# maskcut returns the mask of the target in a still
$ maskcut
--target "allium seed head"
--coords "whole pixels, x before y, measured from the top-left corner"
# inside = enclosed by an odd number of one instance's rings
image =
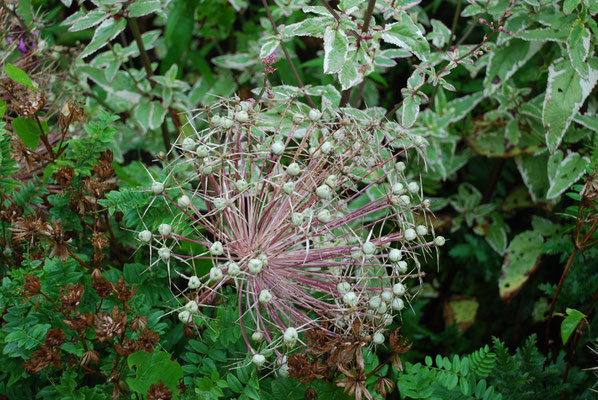
[[[152,187],[151,188],[152,192],[156,195],[162,194],[164,190],[164,186],[163,183],[155,181],[155,182],[152,183]]]
[[[222,279],[223,275],[222,269],[219,267],[213,267],[210,269],[210,273],[209,275],[210,281],[217,281],[221,279]]]
[[[191,300],[185,306],[185,310],[189,311],[192,313],[197,313],[199,309],[199,307],[197,303],[195,301]]]
[[[289,165],[286,170],[289,175],[294,177],[300,174],[301,173],[301,169],[299,165],[295,162],[294,162],[290,164]]]
[[[292,327],[290,327],[285,330],[283,337],[283,341],[288,345],[291,347],[295,345],[298,339],[298,333],[296,329]]]
[[[163,236],[167,236],[171,234],[172,230],[172,229],[171,225],[167,224],[160,224],[158,228],[159,233]]]
[[[273,297],[269,290],[265,289],[264,289],[260,292],[259,297],[259,302],[263,304],[265,304],[269,303],[272,299]]]
[[[309,112],[308,116],[310,120],[315,122],[315,121],[319,120],[321,116],[321,112],[319,110],[315,109],[311,109]]]
[[[198,276],[193,276],[189,279],[188,284],[188,288],[193,289],[199,288],[201,286],[201,282]]]
[[[223,245],[221,242],[217,241],[211,245],[209,250],[211,255],[215,256],[219,256],[223,254],[224,252]]]
[[[263,265],[262,261],[256,258],[255,259],[251,259],[248,263],[248,267],[249,271],[253,274],[258,274],[262,271]]]
[[[404,302],[403,300],[399,298],[395,298],[392,302],[392,309],[396,311],[400,311],[405,308]]]
[[[184,209],[188,208],[190,206],[191,202],[190,198],[186,195],[182,195],[177,201],[178,206]]]
[[[389,257],[390,261],[395,262],[400,261],[402,258],[402,252],[398,249],[392,249],[389,254]]]
[[[405,230],[405,238],[407,241],[411,241],[415,239],[416,239],[417,235],[415,230],[411,228]]]
[[[187,310],[185,310],[178,313],[178,317],[181,322],[185,324],[188,324],[192,322],[193,320],[193,316],[191,312]]]
[[[380,345],[384,343],[385,339],[384,335],[382,333],[378,332],[374,334],[372,340],[375,344]]]
[[[161,259],[165,262],[168,262],[171,256],[171,252],[169,248],[167,247],[163,247],[158,250],[158,254]]]
[[[152,237],[152,233],[148,230],[144,230],[140,232],[139,232],[137,237],[138,237],[139,240],[144,243],[148,243],[151,241]]]
[[[421,236],[423,236],[427,235],[428,231],[427,227],[423,225],[418,225],[416,228],[416,233]]]
[[[436,236],[436,238],[434,240],[435,245],[438,246],[443,246],[445,243],[445,238],[442,236]]]
[[[263,366],[266,360],[264,355],[258,353],[258,354],[253,355],[252,360],[253,364],[255,364],[258,368]]]

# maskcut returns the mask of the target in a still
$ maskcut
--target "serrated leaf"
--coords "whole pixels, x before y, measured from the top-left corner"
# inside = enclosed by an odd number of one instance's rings
[[[427,41],[418,27],[413,22],[408,15],[408,14],[403,11],[399,11],[394,15],[398,22],[386,25],[385,31],[382,34],[381,39],[387,42],[394,44],[399,47],[406,49],[415,54],[421,61],[426,61],[430,54],[430,49]]]
[[[543,238],[539,233],[532,231],[526,231],[515,236],[509,245],[502,267],[502,272],[499,281],[499,292],[502,300],[508,302],[516,295],[537,268],[542,252]]]
[[[68,28],[68,31],[73,32],[81,31],[90,28],[99,24],[111,15],[103,10],[96,9],[91,11],[90,12],[75,20],[73,24]]]
[[[21,69],[10,63],[7,63],[4,70],[11,80],[21,85],[26,87],[35,88],[32,81],[26,73]]]
[[[585,174],[586,167],[590,164],[590,160],[586,157],[582,157],[577,153],[570,153],[563,160],[563,152],[559,150],[549,157],[547,171],[550,186],[546,195],[546,199],[552,199],[557,197],[561,194],[577,181]]]
[[[557,42],[564,42],[567,38],[568,32],[561,30],[554,30],[550,28],[540,28],[536,29],[530,29],[514,34],[513,37],[527,41],[537,41],[544,42],[548,41]]]
[[[486,75],[484,81],[484,94],[487,96],[493,93],[496,89],[504,84],[520,68],[535,54],[539,51],[544,43],[530,42],[518,39],[512,39],[504,45],[499,47],[492,52],[490,56],[489,63],[486,70]]]
[[[584,79],[572,68],[571,63],[567,60],[561,58],[554,61],[549,68],[548,84],[545,98],[543,106],[542,118],[544,125],[547,129],[546,140],[547,145],[551,153],[555,152],[572,120],[598,81],[598,69],[594,69],[590,64],[588,75],[588,79]]]
[[[126,19],[124,18],[116,19],[110,18],[103,21],[96,30],[91,41],[80,55],[83,58],[92,54],[106,45],[122,31],[123,31],[126,25]]]
[[[336,29],[330,26],[326,28],[324,35],[324,63],[323,68],[325,74],[332,74],[338,72],[347,63],[348,43],[348,38],[342,29]],[[353,80],[356,75],[356,71],[345,71],[345,82],[348,84]]]
[[[162,6],[162,2],[159,0],[137,0],[128,7],[129,17],[136,18],[134,17],[139,17],[153,13],[160,9]]]
[[[567,317],[562,321],[561,328],[561,334],[563,345],[567,343],[570,337],[577,328],[578,324],[587,316],[575,309],[568,308],[566,309]]]

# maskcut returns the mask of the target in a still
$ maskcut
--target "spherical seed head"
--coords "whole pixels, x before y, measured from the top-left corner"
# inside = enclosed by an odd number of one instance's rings
[[[159,233],[163,236],[167,236],[171,234],[172,230],[172,229],[171,225],[167,224],[161,224],[158,229]]]
[[[392,306],[393,310],[397,311],[401,311],[405,307],[404,302],[403,300],[399,298],[395,298],[392,302]]]
[[[301,168],[298,163],[294,162],[290,164],[289,164],[286,170],[287,174],[294,177],[300,174],[301,172]]]
[[[234,122],[229,118],[224,118],[222,121],[222,125],[225,129],[229,129],[233,127],[234,126]]]
[[[345,294],[351,290],[351,286],[350,283],[346,282],[341,282],[337,284],[337,291],[341,294]]]
[[[247,122],[249,120],[249,116],[246,110],[240,110],[235,114],[235,118],[238,122],[243,123]]]
[[[164,190],[164,186],[163,183],[155,181],[152,184],[151,188],[152,192],[156,195],[162,194]]]
[[[303,213],[294,212],[292,215],[292,222],[294,226],[299,227],[299,226],[303,225],[304,221],[305,218]]]
[[[200,146],[197,146],[195,153],[197,157],[201,158],[205,158],[209,156],[209,150],[207,146],[203,145],[198,145]]]
[[[406,293],[406,289],[404,285],[400,283],[396,283],[393,287],[393,294],[396,296],[402,296]]]
[[[241,272],[240,268],[238,264],[234,262],[231,262],[228,264],[228,268],[227,273],[232,276],[236,276],[237,275]]]
[[[343,296],[343,302],[350,307],[352,307],[356,305],[358,301],[359,300],[357,295],[352,291],[348,292]]]
[[[443,246],[445,243],[445,238],[442,236],[436,236],[436,238],[434,240],[435,245],[438,246]]]
[[[380,306],[382,304],[382,300],[380,296],[373,296],[369,301],[369,307],[375,310],[377,310]]]
[[[408,266],[407,262],[405,261],[399,261],[396,265],[396,267],[399,273],[403,274],[407,272]]]
[[[258,299],[260,303],[265,304],[269,303],[272,299],[273,297],[269,290],[265,289],[262,289],[260,293]]]
[[[216,209],[220,211],[224,210],[227,206],[227,200],[223,198],[216,198],[214,199],[213,200],[213,204]]]
[[[330,199],[331,195],[331,190],[329,186],[327,185],[321,185],[316,189],[316,193],[319,198],[324,199]]]
[[[387,290],[386,290],[382,292],[381,297],[384,301],[388,302],[392,301],[393,297],[393,293],[391,291]]]
[[[395,195],[400,195],[404,190],[404,185],[401,183],[396,183],[392,185],[392,193]]]
[[[196,141],[191,138],[185,138],[182,143],[182,148],[187,151],[192,151],[196,144],[195,142]]]
[[[423,236],[427,235],[428,231],[427,227],[423,225],[419,225],[416,227],[416,231],[418,235]]]
[[[190,198],[186,195],[182,195],[177,201],[178,206],[183,209],[185,209],[189,207],[191,203],[191,202]]]
[[[413,181],[408,184],[408,189],[410,193],[417,193],[419,190],[419,185],[418,183]]]
[[[197,313],[199,309],[198,303],[192,300],[185,305],[185,310],[189,311],[192,313]]]
[[[139,240],[144,243],[149,243],[151,240],[153,235],[152,234],[149,230],[144,230],[140,232],[139,232],[137,237],[138,237]]]
[[[219,256],[223,254],[224,252],[223,245],[221,242],[217,241],[210,246],[209,253],[214,256]]]
[[[331,175],[327,177],[325,182],[327,186],[328,186],[332,189],[335,189],[338,183],[338,177],[335,175]]]
[[[167,247],[163,247],[158,250],[158,254],[161,259],[165,262],[166,262],[170,259],[171,255],[170,249]]]
[[[405,163],[401,161],[399,163],[398,161],[395,165],[396,170],[400,173],[403,173],[405,171],[406,167]]]
[[[290,195],[292,194],[295,188],[295,182],[287,182],[283,185],[282,189],[285,194]]]
[[[292,119],[295,124],[301,124],[304,120],[304,116],[301,114],[295,113],[297,114],[294,114]]]
[[[411,228],[405,230],[404,236],[406,240],[411,241],[415,239],[416,239],[417,235],[415,230]]]
[[[399,196],[399,204],[403,206],[408,206],[410,203],[410,197],[406,195],[403,195]]]
[[[246,190],[248,186],[248,183],[244,180],[240,179],[235,182],[235,186],[237,190],[237,191],[242,192]]]
[[[334,150],[334,146],[331,142],[327,141],[322,144],[321,149],[320,149],[323,154],[329,154]]]
[[[266,361],[265,356],[262,355],[258,353],[254,355],[253,354],[252,360],[253,364],[257,366],[258,368],[264,365],[265,361]]]
[[[275,141],[272,145],[271,150],[273,154],[278,155],[282,154],[283,153],[285,149],[285,144],[280,141]]]
[[[371,255],[375,254],[376,250],[376,245],[371,242],[367,241],[369,242],[365,242],[362,246],[362,252],[366,255]]]
[[[188,288],[193,289],[199,288],[201,286],[201,282],[198,276],[193,276],[189,279],[188,284]]]
[[[248,268],[251,273],[254,274],[258,274],[262,271],[263,265],[262,261],[256,258],[249,260],[248,264]]]
[[[188,324],[192,322],[193,320],[193,316],[191,312],[187,310],[185,310],[178,313],[178,317],[181,322],[185,324]]]
[[[315,121],[319,120],[321,116],[321,112],[319,110],[315,109],[311,109],[309,112],[308,116],[310,120],[315,122]]]
[[[392,249],[389,254],[389,257],[390,261],[395,262],[397,262],[401,260],[402,258],[402,254],[401,250],[397,249]]]
[[[298,339],[298,333],[296,329],[292,327],[288,327],[285,331],[283,335],[283,340],[287,345],[291,346],[291,347],[295,345]]]
[[[329,210],[324,209],[318,213],[317,218],[321,223],[327,223],[331,221],[332,220],[332,216]]]
[[[261,342],[264,338],[264,336],[262,332],[260,331],[254,331],[251,337],[254,342]]]
[[[210,275],[209,273],[210,281],[217,281],[221,280],[223,276],[223,272],[221,268],[219,267],[212,267],[210,270]]]
[[[382,333],[378,332],[374,334],[372,340],[376,345],[380,345],[384,343],[385,339],[384,335]]]

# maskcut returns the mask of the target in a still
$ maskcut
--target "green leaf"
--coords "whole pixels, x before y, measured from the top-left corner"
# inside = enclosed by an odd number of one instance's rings
[[[5,72],[9,77],[13,81],[22,85],[26,87],[35,88],[31,80],[27,74],[22,70],[11,63],[7,63],[5,67]]]
[[[280,43],[281,42],[277,39],[272,39],[265,41],[261,47],[259,57],[262,59],[267,57],[276,51]]]
[[[499,281],[499,290],[500,296],[503,301],[509,301],[514,297],[527,281],[538,266],[542,252],[543,238],[539,233],[532,231],[526,231],[515,236],[509,245],[502,267],[502,272]]]
[[[136,120],[139,124],[144,130],[153,129],[157,129],[162,123],[165,117],[167,112],[162,103],[155,101],[151,101],[151,102],[144,98],[140,102],[134,113]]]
[[[75,20],[72,25],[68,29],[69,32],[75,32],[87,29],[99,24],[107,18],[110,17],[110,14],[103,10],[98,9],[90,11],[90,12]]]
[[[590,164],[590,160],[586,157],[582,157],[577,153],[569,153],[563,160],[563,152],[560,150],[551,155],[548,161],[548,177],[550,185],[546,197],[548,199],[554,199],[560,195],[584,175],[586,167]]]
[[[214,57],[211,61],[216,65],[225,68],[230,69],[234,69],[243,70],[248,67],[256,63],[256,59],[252,55],[245,53],[239,53],[235,54],[231,54]]]
[[[341,84],[342,89],[345,90],[350,88],[358,84],[363,80],[363,76],[360,72],[360,65],[355,61],[357,53],[354,53],[352,57],[344,64],[339,74],[339,80]]]
[[[162,2],[159,0],[137,0],[132,4],[128,8],[129,13],[129,17],[133,17],[133,18],[142,16],[150,14],[155,12],[162,7]]]
[[[40,139],[42,133],[40,127],[35,119],[27,118],[21,116],[16,118],[12,121],[12,125],[17,135],[24,141],[25,146],[32,150],[37,149]],[[44,131],[43,134],[47,133],[48,129],[48,125],[46,121],[40,121],[41,126]]]
[[[542,42],[531,42],[518,39],[512,39],[504,45],[499,47],[491,53],[484,82],[484,94],[487,96],[493,93],[497,88],[501,86],[511,77],[535,54],[540,50],[543,44]]]
[[[121,18],[117,19],[113,18],[108,18],[102,22],[96,30],[92,39],[90,42],[80,55],[83,58],[92,54],[106,45],[122,31],[125,29],[126,23],[126,18]]]
[[[563,321],[561,325],[561,335],[563,344],[566,344],[572,334],[577,328],[578,324],[587,316],[575,309],[568,308],[566,309],[567,317]]]
[[[5,101],[1,99],[0,100],[0,120],[2,119],[6,111],[7,107],[7,105]],[[1,158],[0,160],[1,162]]]
[[[567,14],[567,15],[572,13],[575,8],[580,4],[581,0],[565,0],[565,1],[563,5],[563,13]]]
[[[533,201],[540,201],[544,200],[550,184],[547,172],[548,157],[545,153],[537,156],[525,155],[519,156],[515,158],[516,164],[520,173]]]
[[[404,98],[402,106],[401,117],[402,125],[404,128],[408,128],[412,126],[415,122],[419,113],[419,104],[417,104],[411,96],[409,96]]]
[[[396,10],[394,15],[398,22],[386,25],[385,31],[381,35],[382,40],[408,50],[417,56],[420,60],[424,61],[429,57],[430,53],[429,45],[419,28],[413,22],[407,13],[401,10]]]
[[[171,360],[170,354],[160,351],[156,351],[153,353],[139,351],[130,355],[127,360],[129,367],[136,367],[136,376],[133,378],[130,377],[125,380],[131,389],[139,394],[145,395],[149,389],[151,385],[161,381],[166,386],[175,394],[175,398],[177,398],[179,379],[183,378],[183,371],[178,362]]]
[[[551,153],[555,152],[561,141],[574,116],[575,116],[598,81],[598,69],[595,69],[590,66],[588,79],[584,79],[572,68],[571,63],[567,60],[561,58],[554,61],[549,68],[548,84],[544,101],[542,117],[545,127],[547,127],[546,142]]]
[[[315,18],[309,18],[297,23],[281,27],[280,30],[283,38],[290,38],[296,36],[312,36],[316,37],[321,38],[323,37],[322,32],[326,26],[330,25],[334,20],[330,17],[317,17]]]
[[[337,72],[347,63],[348,43],[348,39],[345,33],[340,29],[335,29],[334,27],[328,26],[325,31],[324,36],[324,74],[332,74]],[[353,74],[357,75],[357,72],[353,70],[354,71],[347,71]]]
[[[590,70],[588,64],[585,62],[590,52],[590,43],[591,35],[590,30],[584,27],[583,24],[577,24],[578,20],[572,28],[568,39],[566,43],[567,47],[567,53],[572,66],[581,77],[585,79],[589,79],[589,72]]]

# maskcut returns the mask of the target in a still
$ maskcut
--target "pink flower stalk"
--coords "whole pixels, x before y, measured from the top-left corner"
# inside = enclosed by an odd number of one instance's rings
[[[176,223],[152,237],[160,250],[169,254],[161,259],[170,265],[172,257],[190,266],[197,259],[212,259],[213,266],[209,274],[199,277],[176,272],[189,279],[188,298],[201,307],[224,285],[233,284],[236,288],[242,334],[251,352],[261,338],[266,339],[262,346],[274,349],[279,356],[300,340],[298,333],[313,328],[323,329],[330,335],[340,335],[351,329],[356,318],[361,321],[365,334],[381,333],[412,296],[407,290],[407,279],[420,278],[418,256],[435,244],[426,213],[429,202],[423,200],[420,184],[406,180],[404,160],[409,150],[417,151],[424,141],[397,134],[395,125],[370,119],[362,120],[358,111],[327,115],[329,123],[319,110],[310,110],[292,100],[281,103],[270,103],[265,111],[250,102],[220,101],[195,121],[204,126],[192,137],[180,138],[176,150],[182,155],[169,168],[176,184],[160,193],[174,211],[176,221],[184,220],[196,229],[193,235],[178,235]],[[207,251],[198,255],[179,254],[174,245],[185,241],[205,245]],[[187,324],[191,320],[186,310],[181,320]]]

